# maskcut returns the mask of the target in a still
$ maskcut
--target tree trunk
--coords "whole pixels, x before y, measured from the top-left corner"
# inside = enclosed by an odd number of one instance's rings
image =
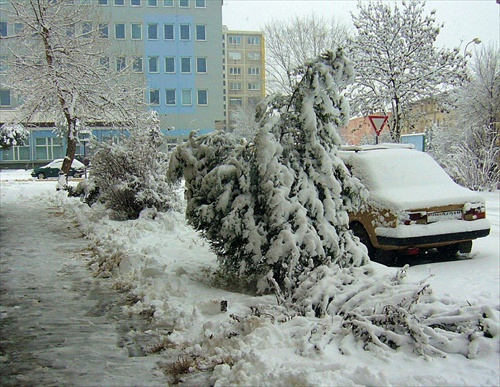
[[[64,175],[68,176],[69,171],[71,167],[73,161],[75,157],[76,151],[77,142],[76,137],[76,119],[70,119],[68,123],[67,140],[67,146],[66,155],[64,159],[61,171]]]

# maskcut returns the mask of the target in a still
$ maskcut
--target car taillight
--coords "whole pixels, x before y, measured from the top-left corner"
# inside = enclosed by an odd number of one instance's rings
[[[482,203],[467,203],[463,206],[462,211],[464,221],[465,220],[469,220],[484,219],[486,216],[486,212],[485,205]]]
[[[405,213],[401,215],[400,216],[400,223],[405,224],[403,225],[420,224],[426,224],[427,222],[427,212],[423,211],[421,212],[417,212]]]

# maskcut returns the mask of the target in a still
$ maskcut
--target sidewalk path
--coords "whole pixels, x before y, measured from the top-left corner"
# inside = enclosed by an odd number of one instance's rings
[[[0,386],[49,386],[54,385],[97,386],[167,385],[165,377],[156,367],[157,356],[130,357],[123,339],[125,333],[132,329],[134,322],[123,315],[120,310],[125,296],[109,288],[108,282],[95,279],[87,268],[84,257],[87,252],[87,242],[73,225],[69,224],[58,208],[50,208],[43,198],[56,187],[54,182],[2,182],[0,208]]]

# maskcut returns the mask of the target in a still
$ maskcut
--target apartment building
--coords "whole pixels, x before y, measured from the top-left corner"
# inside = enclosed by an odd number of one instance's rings
[[[234,110],[241,107],[250,107],[254,106],[265,97],[265,44],[263,32],[251,31],[231,31],[225,28],[224,35],[224,72],[225,76],[224,87],[225,116],[226,120],[225,124],[228,129],[232,129],[232,122],[231,115]]]
[[[110,39],[109,66],[111,71],[119,71],[125,66],[132,65],[135,72],[143,73],[147,80],[146,101],[150,108],[159,113],[161,130],[175,142],[182,141],[193,129],[205,133],[223,127],[225,119],[224,114],[223,61],[222,0],[68,0],[68,4],[85,3],[97,4],[109,24],[98,26],[104,38]],[[0,165],[20,165],[39,164],[64,155],[65,145],[53,132],[54,124],[45,118],[43,125],[32,131],[32,135],[23,147],[15,147],[8,151],[0,151]],[[8,89],[2,88],[0,79],[0,127],[15,107],[15,100]],[[7,37],[15,32],[16,26],[0,14],[0,36]],[[105,128],[95,128],[94,133],[98,139],[113,136],[113,132]],[[0,7],[8,6],[7,0],[0,0]],[[83,147],[76,153],[83,153]]]

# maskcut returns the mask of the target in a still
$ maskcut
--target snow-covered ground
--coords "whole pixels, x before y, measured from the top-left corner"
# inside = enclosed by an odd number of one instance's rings
[[[455,386],[500,385],[499,327],[498,314],[500,307],[499,293],[500,223],[500,192],[483,193],[487,200],[487,216],[492,226],[491,235],[475,242],[471,259],[411,266],[408,270],[407,282],[415,283],[428,278],[435,299],[446,305],[470,305],[492,309],[493,313],[492,339],[478,340],[468,347],[452,351],[444,357],[419,355],[410,351],[375,348],[367,350],[349,336],[340,334],[333,321],[308,317],[287,318],[285,310],[281,315],[266,316],[275,304],[274,296],[256,297],[219,288],[211,275],[217,261],[205,242],[186,224],[183,215],[176,213],[160,214],[153,218],[146,214],[138,220],[122,222],[110,220],[102,210],[90,209],[77,199],[66,197],[65,192],[55,192],[55,181],[33,181],[27,171],[1,171],[1,200],[16,198],[35,201],[41,206],[64,206],[69,226],[75,218],[83,231],[95,246],[94,252],[96,259],[92,268],[120,288],[129,290],[139,301],[124,311],[130,313],[151,312],[154,317],[150,334],[158,339],[149,350],[154,352],[162,350],[164,355],[163,368],[175,373],[188,372],[171,379],[193,385],[312,385]],[[396,274],[397,269],[372,264],[379,276]],[[221,303],[227,301],[227,311],[221,311]],[[137,375],[137,385],[141,385],[141,375]]]

